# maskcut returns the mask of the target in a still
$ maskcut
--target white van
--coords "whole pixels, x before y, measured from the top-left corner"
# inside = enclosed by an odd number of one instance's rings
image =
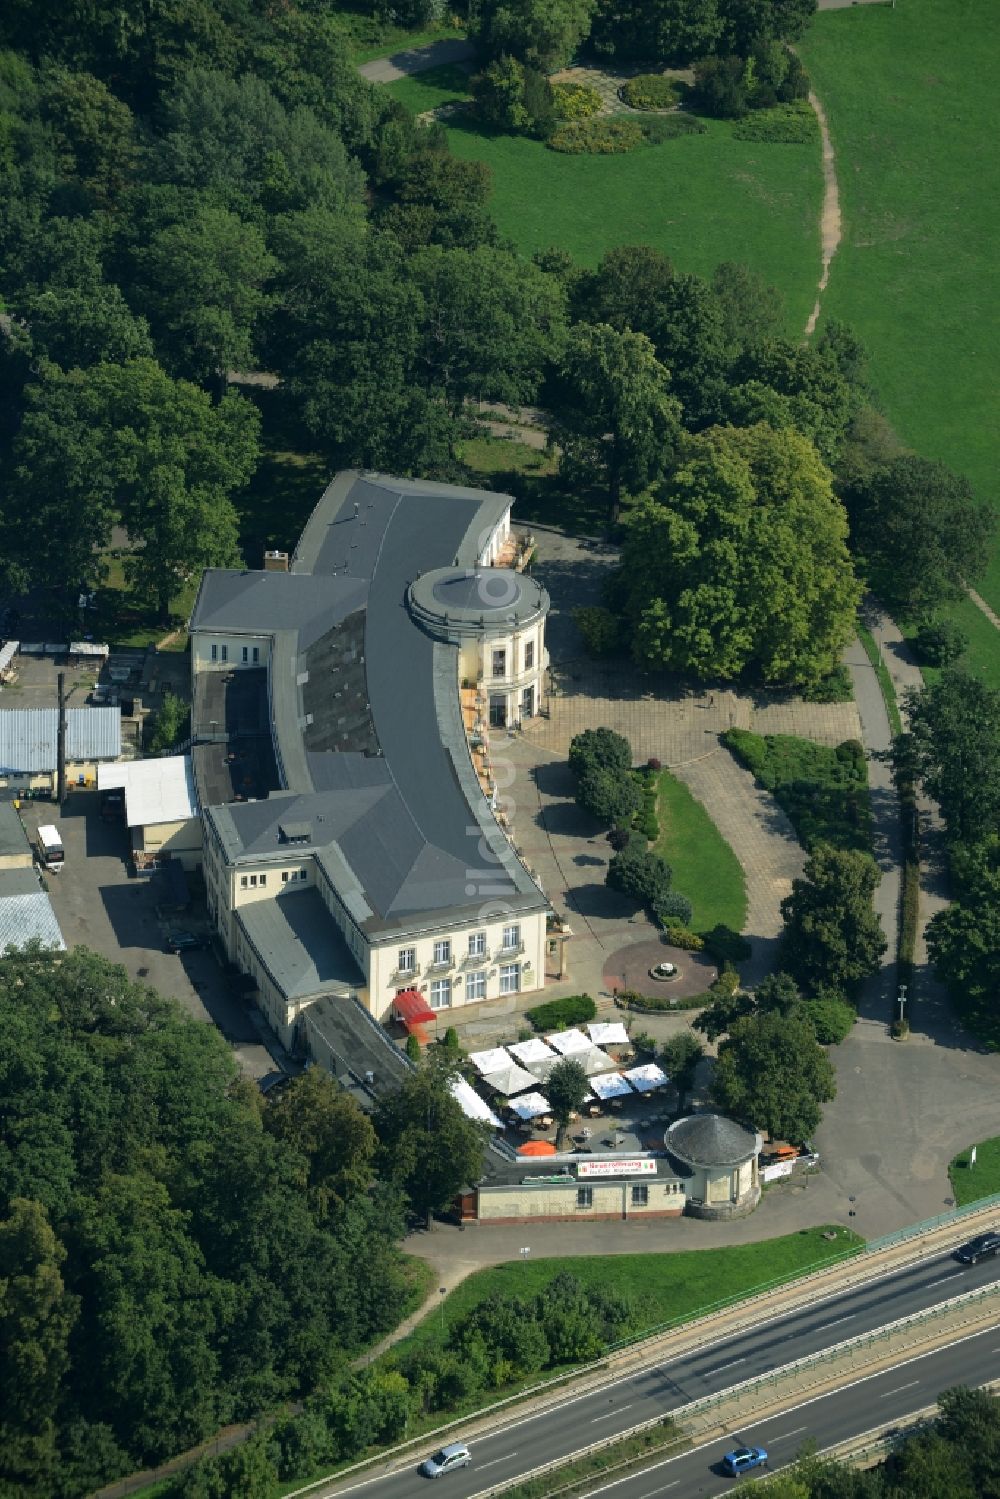
[[[36,845],[40,861],[44,868],[53,873],[59,872],[65,860],[65,852],[59,832],[55,825],[40,825],[37,830]]]

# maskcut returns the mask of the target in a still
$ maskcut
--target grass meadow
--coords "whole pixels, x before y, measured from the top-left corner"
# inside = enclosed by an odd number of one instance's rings
[[[873,353],[872,380],[886,412],[904,441],[926,456],[941,459],[970,478],[978,494],[1000,510],[997,452],[1000,415],[1000,265],[996,246],[1000,235],[1000,113],[990,58],[1000,57],[1000,7],[963,0],[904,0],[897,7],[865,6],[817,15],[802,45],[803,57],[828,116],[836,154],[844,225],[843,244],[834,261],[823,310],[852,324]],[[1000,687],[1000,635],[970,603],[955,614],[970,637],[970,666]],[[1000,545],[979,590],[995,609],[1000,609]]]
[[[709,931],[720,923],[739,933],[746,919],[746,890],[743,870],[731,848],[721,835],[705,809],[684,784],[667,771],[661,771],[658,789],[658,816],[661,832],[654,850],[669,863],[673,872],[673,888],[683,893],[693,903],[692,926],[698,932]]]

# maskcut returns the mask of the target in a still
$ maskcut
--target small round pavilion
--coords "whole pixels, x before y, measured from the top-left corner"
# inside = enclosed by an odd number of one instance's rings
[[[679,1174],[686,1179],[686,1213],[704,1219],[725,1220],[748,1215],[756,1206],[760,1197],[758,1158],[762,1142],[761,1136],[720,1115],[700,1114],[677,1120],[665,1133],[665,1146]]]

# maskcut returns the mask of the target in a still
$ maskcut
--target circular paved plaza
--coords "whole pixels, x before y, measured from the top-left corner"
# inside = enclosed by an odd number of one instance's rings
[[[667,945],[659,941],[645,941],[620,948],[608,958],[602,970],[605,990],[630,989],[645,996],[678,1000],[704,993],[717,976],[717,965],[703,952],[691,952]],[[662,962],[672,962],[678,969],[678,976],[668,981],[654,980],[648,970]]]

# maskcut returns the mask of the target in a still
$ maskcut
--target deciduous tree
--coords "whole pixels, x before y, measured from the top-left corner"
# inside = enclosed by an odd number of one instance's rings
[[[947,668],[938,681],[920,692],[910,692],[905,695],[908,729],[893,745],[893,760],[898,779],[917,779],[942,809],[949,839],[955,844],[972,845],[995,833],[1000,824],[1000,693],[959,668]]]
[[[425,1219],[429,1229],[434,1214],[449,1209],[461,1187],[476,1183],[482,1174],[483,1157],[490,1131],[489,1126],[467,1118],[448,1088],[454,1065],[447,1057],[430,1057],[408,1077],[399,1090],[382,1096],[373,1121],[379,1141],[378,1168],[382,1178],[395,1183],[404,1191],[415,1216]]]
[[[545,1080],[545,1093],[558,1126],[557,1146],[561,1146],[572,1115],[579,1110],[589,1091],[587,1074],[579,1062],[567,1057],[553,1067]]]
[[[808,991],[829,986],[849,991],[877,969],[888,944],[873,906],[873,894],[879,882],[879,870],[868,854],[818,844],[806,864],[803,877],[793,882],[792,891],[781,903],[785,927],[781,950],[783,966]]]
[[[818,1042],[808,1021],[767,1013],[736,1020],[727,1040],[721,1043],[712,1086],[713,1098],[723,1111],[759,1130],[766,1130],[771,1137],[802,1143],[816,1130],[821,1118],[821,1104],[835,1098],[836,1084],[832,1065]]]

